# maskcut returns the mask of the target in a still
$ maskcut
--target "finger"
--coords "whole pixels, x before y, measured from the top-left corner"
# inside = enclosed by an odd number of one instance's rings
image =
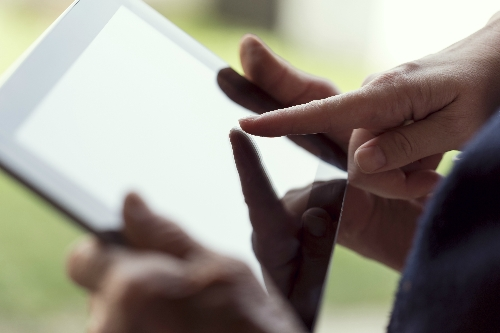
[[[278,223],[288,217],[268,177],[255,146],[249,137],[242,130],[233,129],[230,134],[230,139],[233,150],[234,158],[239,175],[243,193],[249,210],[250,217],[255,233],[259,235],[269,235],[269,237],[273,237],[283,231],[283,223]]]
[[[129,244],[137,248],[151,250],[161,251],[172,255],[179,258],[184,258],[195,253],[205,251],[203,247],[193,239],[176,224],[153,213],[139,196],[135,194],[131,194],[126,197],[123,213],[125,223],[124,232],[126,238]]]
[[[355,91],[293,107],[266,113],[260,116],[251,117],[239,120],[242,129],[250,134],[269,137],[318,133],[328,133],[340,137],[348,136],[355,128],[367,128],[382,131],[401,126],[407,121],[418,121],[424,119],[430,114],[441,110],[454,101],[456,97],[444,83],[440,81],[432,83],[419,73],[413,73],[415,65],[407,64],[391,70],[378,76],[367,84]],[[429,91],[444,90],[437,98],[431,98]]]
[[[407,126],[401,127],[385,133],[367,142],[358,148],[355,153],[355,161],[361,171],[368,174],[382,172],[395,169],[412,163],[421,159],[448,151],[457,148],[457,140],[461,141],[457,134],[451,133],[449,129],[450,124],[443,124],[435,119],[440,117],[436,114]]]
[[[363,86],[367,85],[372,82],[375,78],[379,76],[381,74],[375,73],[377,74],[371,74],[366,77],[363,82],[362,85]]]
[[[325,98],[339,94],[338,89],[331,83],[326,80],[311,76],[296,69],[281,58],[276,55],[257,37],[253,35],[247,35],[243,37],[240,46],[240,56],[243,69],[247,78],[264,90],[278,101],[286,106],[290,106],[309,102],[313,100]]]
[[[95,333],[153,331],[150,326],[152,326],[154,319],[155,304],[161,303],[164,310],[168,310],[168,306],[170,301],[185,297],[193,293],[193,285],[187,278],[187,265],[180,259],[157,252],[147,252],[129,251],[123,250],[116,253],[105,279],[101,285],[101,290],[94,294],[91,312],[92,319],[91,324],[91,331]],[[145,316],[149,320],[144,320]]]
[[[316,100],[309,103],[267,113],[262,115],[245,118],[240,120],[240,125],[243,130],[250,134],[267,137],[277,137],[287,135],[296,135],[320,133],[334,133],[342,137],[356,128],[391,128],[403,124],[405,120],[405,109],[399,109],[398,101],[399,97],[389,90],[373,89],[368,85],[359,90],[321,100]],[[389,112],[393,109],[401,110],[403,112]]]
[[[319,208],[312,208],[304,213],[302,220],[303,224],[302,258],[290,299],[308,328],[312,328],[316,317],[332,253],[338,222],[334,222],[326,211]]]
[[[385,198],[394,199],[404,199],[402,200],[416,199],[428,195],[433,192],[436,186],[442,178],[438,173],[433,170],[423,170],[406,173],[399,169],[397,169],[376,174],[363,176],[362,174],[355,178],[351,175],[348,182],[355,187]]]
[[[439,154],[433,155],[419,160],[412,163],[401,168],[405,173],[407,173],[420,170],[436,170],[439,165],[440,164],[444,154]]]
[[[327,211],[333,220],[338,219],[340,212],[344,195],[346,184],[346,179],[336,179],[325,182],[316,182],[303,189],[293,190],[287,193],[282,200],[283,204],[286,208],[288,210],[301,217],[307,209],[314,207],[321,208]]]
[[[67,261],[67,272],[71,279],[80,286],[92,291],[98,290],[100,283],[108,270],[112,260],[112,255],[109,253],[111,248],[100,243],[96,240],[90,239],[79,244],[69,255]]]
[[[242,131],[233,129],[230,134],[230,138],[244,196],[249,210],[250,218],[253,227],[252,242],[254,252],[263,268],[268,272],[272,280],[284,295],[288,295],[291,285],[291,277],[295,268],[289,264],[297,254],[299,242],[296,237],[301,228],[288,214],[277,196],[261,162],[257,151],[250,138]],[[271,282],[265,279],[267,287]]]
[[[374,174],[364,174],[354,160],[354,151],[363,143],[373,139],[374,135],[369,131],[361,129],[357,129],[352,133],[349,151],[349,171],[348,176],[350,184],[358,188],[386,198],[399,199],[413,199],[425,196],[432,192],[436,184],[441,178],[434,170],[436,168],[429,163],[435,163],[434,158],[430,158],[421,165],[425,166],[428,165],[434,168],[422,169],[418,168],[414,165],[405,170],[401,168]]]
[[[100,295],[92,295],[92,307],[90,311],[90,318],[88,326],[88,333],[110,333],[127,332],[126,327],[120,327],[122,322],[116,322],[112,318],[116,316],[115,314],[118,310],[115,304],[109,304],[109,300],[106,299]]]
[[[314,207],[321,208],[328,212],[329,215],[332,220],[338,220],[340,217],[340,213],[342,208],[345,191],[348,182],[344,179],[337,179],[323,183],[319,183],[314,185],[310,196],[308,204],[308,208]]]

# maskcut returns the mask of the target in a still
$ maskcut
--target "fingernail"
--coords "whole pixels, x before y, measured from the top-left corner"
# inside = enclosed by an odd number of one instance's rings
[[[260,118],[260,116],[258,115],[253,115],[251,116],[246,117],[239,119],[240,124],[241,123],[248,122],[250,122],[256,119]]]
[[[379,146],[369,146],[371,147],[362,148],[358,149],[355,154],[355,160],[360,169],[364,172],[367,173],[375,172],[385,166],[387,162],[386,157],[382,150],[381,150]]]
[[[327,222],[326,217],[322,216],[318,214],[311,213],[307,213],[304,217],[304,224],[307,231],[314,236],[318,237],[322,237],[325,236],[327,229]]]

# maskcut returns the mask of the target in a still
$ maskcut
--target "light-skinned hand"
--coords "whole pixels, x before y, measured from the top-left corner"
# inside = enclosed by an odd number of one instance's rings
[[[355,129],[364,129],[359,133],[354,133],[356,144],[351,157],[352,163],[349,169],[349,177],[352,185],[385,197],[406,199],[423,197],[430,193],[440,178],[434,169],[441,153],[461,148],[500,106],[500,17],[496,14],[485,27],[474,34],[438,53],[404,64],[386,72],[369,77],[359,90],[293,107],[267,113],[263,115],[241,120],[240,124],[243,130],[254,135],[273,137],[296,134],[324,133],[345,148]]]
[[[346,198],[348,205],[344,217],[346,222],[340,225],[339,243],[365,256],[378,261],[397,270],[401,270],[405,262],[407,253],[412,243],[416,222],[423,209],[422,200],[389,200],[349,186]],[[288,220],[289,225],[281,228],[288,231],[289,237],[282,237],[283,243],[288,242],[287,255],[293,257],[301,250],[296,236],[290,236],[298,233],[304,225],[304,214],[310,207],[319,207],[332,213],[330,219],[335,224],[338,218],[338,208],[342,203],[338,193],[346,186],[341,180],[315,185],[316,191],[310,193],[310,188],[293,191],[279,201],[271,187],[266,185],[267,177],[263,168],[257,158],[250,158],[252,150],[247,147],[246,163],[239,163],[235,156],[240,175],[244,172],[261,185],[256,186],[243,177],[242,181],[243,191],[250,205],[250,212],[257,209],[256,204],[259,198],[268,198],[267,202],[275,212],[277,207],[286,207],[274,222],[279,225]],[[290,105],[297,103],[306,103],[317,97],[319,92],[324,91],[320,95],[339,95],[339,91],[333,84],[306,74],[296,69],[272,52],[264,43],[254,36],[248,35],[243,38],[241,44],[241,59],[246,77],[282,103]],[[293,279],[285,273],[281,274],[270,274],[285,295],[291,296],[289,286],[294,284]],[[434,157],[404,168],[409,171],[433,169],[439,164],[440,156]],[[347,152],[352,131],[348,130],[344,133],[329,134],[329,138]],[[297,267],[293,268],[283,265],[284,261],[277,260],[270,263],[261,260],[265,268],[273,272],[269,267],[285,267],[291,272],[297,272]],[[251,215],[252,222],[261,230],[258,226],[266,223],[271,219],[263,214]],[[233,132],[240,144],[249,146],[248,140]],[[307,324],[306,311],[298,311]],[[309,286],[298,287],[309,292],[313,289]],[[287,219],[282,216],[289,216],[292,211],[295,219]],[[272,247],[262,246],[268,253]],[[319,268],[315,276],[322,276]],[[315,198],[311,201],[307,207],[308,198]],[[253,191],[245,191],[245,186]],[[296,94],[304,96],[297,98]]]

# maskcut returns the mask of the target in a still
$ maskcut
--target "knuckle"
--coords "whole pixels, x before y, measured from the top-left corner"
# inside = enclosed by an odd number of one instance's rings
[[[349,184],[357,188],[363,188],[363,186],[365,182],[366,175],[356,170],[349,173]]]
[[[414,156],[418,154],[418,147],[405,132],[395,129],[391,134],[391,140],[394,146],[394,152],[397,156],[402,157],[411,162]]]
[[[328,106],[328,102],[327,104],[328,99],[319,99],[321,100],[316,100],[312,102],[313,106],[317,109],[319,113],[325,113],[326,110],[327,112]]]
[[[323,119],[329,119],[331,115],[330,116],[330,111],[329,104],[330,98],[315,100],[301,106],[301,110],[307,110],[316,116]],[[319,130],[322,132],[329,132],[331,129],[331,124],[328,120],[324,122],[324,127]],[[290,133],[296,133],[295,129],[297,124],[292,124],[290,131]]]
[[[332,132],[335,127],[334,125],[335,123],[335,117],[332,117],[330,110],[329,99],[324,99],[316,101],[316,107],[318,111],[318,115],[319,113],[323,119],[325,119],[324,125],[322,131],[328,133]]]
[[[150,280],[149,272],[144,271],[123,269],[118,267],[111,270],[106,280],[106,284],[111,291],[115,299],[122,304],[126,304],[131,300],[137,301],[142,298],[143,298],[148,294],[147,290]]]
[[[388,87],[392,87],[397,90],[407,87],[413,83],[415,77],[415,73],[422,69],[422,65],[416,61],[412,61],[403,64],[383,73],[379,74],[374,77],[368,77],[367,80],[371,79],[369,83],[377,86]]]
[[[227,284],[231,285],[237,283],[240,281],[245,280],[250,276],[252,276],[252,272],[250,268],[243,262],[239,260],[224,256],[219,255],[215,255],[210,261],[210,265],[205,267],[209,273],[207,277],[210,279],[210,283],[207,284],[207,288],[213,285],[223,284]]]
[[[381,105],[378,108],[379,111],[374,113],[374,117],[378,119],[385,119],[386,124],[391,124],[396,127],[411,115],[407,113],[412,111],[412,102],[410,96],[410,91],[412,91],[411,78],[402,68],[397,68],[384,73],[378,76],[369,83],[366,87],[374,92],[379,96]]]
[[[376,86],[381,86],[385,87],[388,86],[395,87],[400,83],[404,76],[403,75],[399,70],[392,70],[387,72],[380,74],[371,81],[370,84]]]
[[[396,68],[402,73],[406,75],[410,74],[420,70],[422,67],[422,65],[417,61],[411,61],[406,63],[405,63],[397,67]]]
[[[246,264],[239,260],[233,259],[234,258],[223,257],[219,262],[219,268],[222,275],[228,278],[232,278],[240,276],[245,275],[251,274],[251,270]]]
[[[325,99],[321,99],[319,100],[315,100],[307,104],[317,113],[320,114],[324,113],[325,110],[324,110],[327,105],[326,106],[326,101]]]
[[[364,80],[362,84],[362,86],[364,86],[368,84],[376,78],[379,74],[371,74],[367,76]]]

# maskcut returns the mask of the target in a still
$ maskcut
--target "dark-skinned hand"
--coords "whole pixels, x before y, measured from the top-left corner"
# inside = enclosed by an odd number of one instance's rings
[[[331,256],[345,188],[345,180],[336,180],[331,182],[314,184],[311,196],[311,187],[290,191],[281,201],[277,196],[263,166],[260,161],[259,155],[251,139],[240,130],[234,130],[229,134],[245,200],[249,209],[250,219],[253,227],[252,244],[256,255],[263,268],[266,285],[276,286],[292,305],[309,329],[313,326]]]
[[[304,333],[305,329],[281,295],[270,287],[268,296],[249,268],[241,262],[217,254],[205,248],[194,240],[174,223],[154,214],[137,195],[129,195],[125,202],[123,236],[129,247],[104,245],[95,240],[86,240],[73,251],[68,260],[68,273],[76,283],[88,290],[91,296],[89,333],[237,333]]]

